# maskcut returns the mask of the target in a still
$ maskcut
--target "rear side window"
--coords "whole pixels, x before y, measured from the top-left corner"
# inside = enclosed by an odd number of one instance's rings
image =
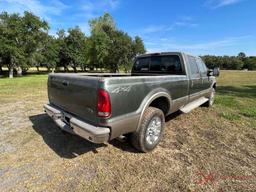
[[[169,74],[183,74],[180,57],[177,55],[171,55],[167,56],[155,56],[151,57],[150,71],[153,72],[157,72]]]
[[[191,77],[194,78],[200,78],[200,75],[199,70],[197,64],[197,62],[195,58],[196,57],[188,56],[188,60],[190,69]]]
[[[166,56],[162,55],[163,56],[152,56],[145,58],[138,58],[135,63],[134,66],[133,71],[136,72],[140,72],[147,71],[151,73],[168,74],[178,74],[176,75],[184,74],[182,67],[181,61],[179,56],[177,55],[170,55]],[[144,64],[143,64],[145,60],[150,63],[149,64],[149,70],[141,70],[142,67],[140,66],[144,66],[144,69],[146,69]],[[146,66],[148,66],[148,62],[147,64]]]
[[[136,60],[133,67],[133,71],[140,72],[148,72],[149,70],[149,63],[150,59],[148,58],[140,58]]]

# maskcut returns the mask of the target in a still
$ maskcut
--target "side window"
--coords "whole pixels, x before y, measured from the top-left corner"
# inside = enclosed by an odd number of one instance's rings
[[[139,58],[135,61],[133,69],[134,72],[148,72],[149,70],[149,63],[150,59],[148,58]]]
[[[188,56],[188,58],[190,69],[190,73],[192,78],[200,78],[200,75],[196,60],[194,57],[190,56]]]
[[[151,57],[150,70],[152,72],[157,72],[167,74],[175,74],[180,75],[178,74],[183,74],[181,63],[181,61],[178,55],[170,55],[166,56],[153,56]]]
[[[170,56],[163,56],[162,58],[161,69],[167,72],[167,73],[174,74],[180,74],[184,73],[182,71],[181,61],[178,55],[174,55]]]
[[[199,68],[199,70],[202,76],[207,76],[207,69],[205,64],[202,60],[201,58],[197,58],[197,64]]]

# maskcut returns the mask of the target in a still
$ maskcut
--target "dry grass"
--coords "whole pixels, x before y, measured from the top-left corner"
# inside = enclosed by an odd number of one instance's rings
[[[62,133],[48,116],[43,113],[42,105],[47,102],[46,83],[47,76],[30,76],[12,79],[0,79],[0,191],[143,191],[256,191],[256,185],[256,72],[245,72],[223,71],[218,81],[219,88],[216,103],[212,109],[201,107],[188,114],[175,114],[167,118],[167,125],[164,138],[160,145],[154,152],[146,154],[139,153],[131,147],[129,143],[115,140],[107,144],[97,145],[88,142],[76,136]]]

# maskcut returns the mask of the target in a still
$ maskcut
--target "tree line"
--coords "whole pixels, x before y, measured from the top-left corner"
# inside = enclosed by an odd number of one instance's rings
[[[238,70],[245,69],[252,70],[256,70],[256,57],[254,56],[246,56],[246,54],[242,52],[241,52],[236,56],[217,56],[209,55],[201,56],[202,60],[203,59],[209,69],[210,68],[219,67],[220,69],[233,70]]]
[[[48,71],[57,70],[61,67],[67,72],[71,67],[75,73],[79,69],[83,71],[98,69],[106,71],[115,72],[121,70],[128,71],[132,64],[132,60],[135,56],[146,52],[142,39],[138,36],[132,38],[126,33],[118,29],[113,19],[110,14],[106,13],[104,15],[89,21],[90,31],[90,36],[85,35],[78,26],[67,30],[61,29],[57,31],[56,35],[49,35],[50,28],[48,23],[32,13],[25,11],[23,15],[15,13],[11,15],[4,11],[0,15],[0,73],[3,72],[2,68],[7,67],[9,71],[9,77],[13,77],[14,70],[19,75],[25,72],[31,67],[37,67],[38,71],[41,66],[47,67]]]
[[[106,13],[104,15],[89,21],[90,35],[86,36],[78,26],[67,30],[61,29],[54,35],[49,34],[50,27],[48,23],[39,17],[30,12],[25,11],[23,15],[17,13],[9,14],[3,11],[0,15],[0,76],[3,71],[3,67],[7,67],[9,71],[9,77],[13,77],[14,71],[18,75],[22,75],[31,67],[35,67],[39,70],[42,66],[47,68],[50,72],[62,68],[67,72],[72,68],[75,73],[78,69],[84,71],[97,69],[103,71],[117,72],[121,70],[126,72],[130,70],[132,64],[132,60],[135,56],[146,52],[143,41],[139,36],[132,38],[126,32],[119,30],[110,14]],[[240,53],[236,56],[218,56],[206,55],[202,57],[208,68],[220,67],[222,69],[241,69],[256,70],[256,57],[247,57],[244,53]]]

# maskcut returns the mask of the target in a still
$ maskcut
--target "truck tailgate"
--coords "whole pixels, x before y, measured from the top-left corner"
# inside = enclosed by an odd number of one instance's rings
[[[94,77],[78,75],[56,74],[50,74],[48,78],[48,95],[50,103],[55,105],[60,108],[79,117],[80,118],[92,123],[97,123],[97,91],[98,87],[99,77]]]

